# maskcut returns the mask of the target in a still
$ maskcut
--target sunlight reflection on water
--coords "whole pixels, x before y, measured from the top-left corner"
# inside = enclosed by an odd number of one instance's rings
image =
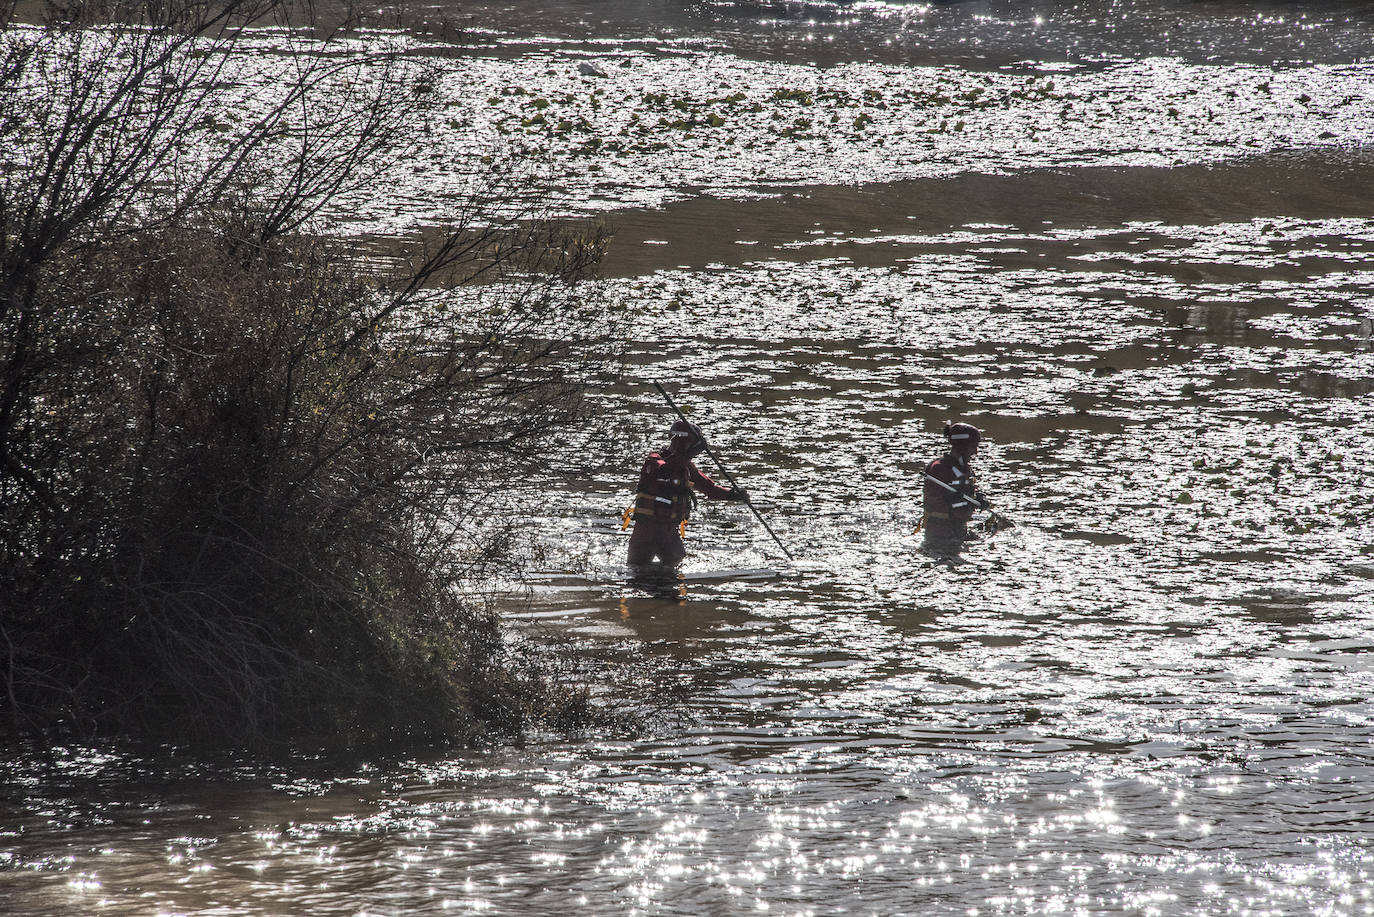
[[[883,195],[832,220],[789,223],[783,244],[746,237],[735,259],[605,282],[643,316],[627,383],[601,396],[620,424],[613,462],[587,482],[540,478],[534,528],[550,561],[511,618],[536,636],[564,641],[594,665],[640,664],[645,679],[610,702],[644,707],[644,732],[315,774],[310,764],[219,770],[74,750],[1,764],[0,908],[15,914],[383,915],[494,914],[1371,913],[1374,644],[1370,410],[1374,355],[1356,345],[1374,290],[1374,217],[1313,215],[1311,202],[1267,204],[1249,218],[1203,219],[1166,178],[1149,202],[1162,216],[1104,220],[1084,202],[1030,197],[1035,229],[1007,218],[907,233]],[[627,43],[597,49],[630,62],[604,84],[585,79],[558,53],[492,55],[452,84],[456,112],[413,174],[357,212],[371,229],[421,217],[454,186],[446,169],[482,144],[518,136],[549,143],[568,174],[590,210],[708,189],[745,199],[770,194],[769,185],[1198,159],[1366,140],[1372,106],[1367,62],[1278,67],[1145,57],[1074,66],[1048,59],[1007,72],[860,60],[825,69],[706,50],[686,36],[649,52]],[[661,378],[704,426],[800,561],[789,565],[738,506],[705,506],[691,527],[685,580],[655,591],[626,585],[617,525],[641,454],[657,444],[669,417],[646,383]],[[979,468],[1000,509],[1021,522],[943,562],[918,552],[919,473],[939,448],[939,424],[966,415],[989,433]],[[852,4],[913,27],[945,5]],[[785,33],[789,4],[708,4],[721,18],[751,6]],[[723,114],[736,91],[728,125],[662,126],[657,119]],[[822,3],[806,5],[818,34],[849,21]],[[623,153],[567,156],[627,129]],[[544,122],[522,126],[534,97],[549,101]]]
[[[344,779],[290,779],[208,803],[192,781],[128,803],[90,802],[90,787],[121,780],[128,762],[75,756],[43,780],[14,785],[31,801],[13,824],[6,877],[32,915],[96,904],[107,914],[145,913],[150,899],[164,912],[274,913],[282,900],[317,914],[546,913],[556,910],[637,914],[978,912],[1016,914],[1140,912],[1369,913],[1370,685],[1366,616],[1374,594],[1363,472],[1374,458],[1362,418],[1372,365],[1341,333],[1346,285],[1366,283],[1347,244],[1374,245],[1364,222],[1283,221],[1259,238],[1248,225],[1027,235],[996,226],[948,237],[908,236],[862,266],[834,254],[851,243],[833,236],[811,261],[772,261],[612,282],[642,301],[650,331],[632,359],[660,378],[693,380],[680,391],[803,560],[788,567],[737,508],[707,506],[693,527],[687,580],[664,596],[625,587],[614,525],[627,483],[612,467],[591,489],[562,491],[542,528],[584,532],[580,555],[555,536],[546,547],[567,565],[536,580],[527,623],[598,658],[645,658],[665,692],[680,689],[637,739],[586,741],[360,771]],[[916,471],[937,444],[936,425],[960,405],[987,428],[986,483],[1021,526],[970,545],[954,565],[915,553]],[[638,386],[607,395],[630,416],[625,468],[655,439],[665,415]],[[1175,239],[1196,239],[1188,257],[1198,270],[1245,266],[1216,305],[1198,303],[1205,280],[1176,278]],[[1046,243],[1050,256],[1030,269],[1020,253]]]

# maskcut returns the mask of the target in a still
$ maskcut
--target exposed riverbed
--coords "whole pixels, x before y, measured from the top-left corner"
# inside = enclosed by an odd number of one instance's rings
[[[1368,6],[1102,3],[1067,4],[1063,20],[991,4],[646,4],[625,20],[626,4],[565,3],[533,14],[493,4],[476,61],[453,60],[455,122],[388,194],[372,194],[344,226],[385,233],[427,218],[459,184],[458,154],[510,142],[541,144],[568,191],[566,213],[603,213],[618,233],[606,265],[605,293],[640,312],[630,381],[602,397],[623,421],[604,468],[572,482],[552,468],[528,500],[544,560],[528,594],[510,598],[512,626],[561,643],[600,668],[639,667],[655,697],[606,697],[648,711],[647,729],[404,763],[226,768],[72,751],[6,763],[0,825],[0,911],[24,915],[853,914],[1367,914],[1374,910],[1374,666],[1374,508],[1373,357],[1360,332],[1374,305],[1374,91]],[[670,417],[649,382],[662,381],[702,425],[797,559],[789,563],[739,505],[705,504],[691,526],[683,580],[655,590],[625,584],[620,520],[644,452],[660,443]],[[915,534],[923,465],[940,452],[939,425],[960,417],[986,430],[981,481],[1016,527],[970,544],[954,564],[924,555]],[[806,15],[826,59],[807,63]],[[900,54],[889,40],[922,36]]]

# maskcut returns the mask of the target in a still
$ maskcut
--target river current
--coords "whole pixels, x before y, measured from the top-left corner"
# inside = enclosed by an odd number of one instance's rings
[[[615,428],[575,480],[553,467],[518,497],[538,534],[531,583],[505,600],[512,628],[581,659],[606,704],[634,709],[643,725],[435,759],[212,766],[174,752],[146,757],[78,748],[5,762],[0,827],[0,912],[26,915],[855,914],[1349,915],[1374,913],[1374,544],[1371,316],[1374,312],[1374,8],[1366,4],[584,2],[473,4],[475,56],[451,61],[452,132],[409,172],[338,219],[351,230],[394,232],[462,185],[457,153],[502,143],[538,144],[565,185],[567,214],[601,213],[617,231],[598,292],[639,314],[626,382],[601,395]],[[691,524],[682,577],[651,585],[626,583],[620,522],[642,459],[673,419],[650,383],[658,380],[705,430],[795,561],[738,504],[704,503]],[[920,480],[950,418],[985,430],[978,477],[1014,527],[973,541],[953,560],[920,551]]]

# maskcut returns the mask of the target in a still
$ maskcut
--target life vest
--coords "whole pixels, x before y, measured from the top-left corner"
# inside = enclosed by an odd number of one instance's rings
[[[951,454],[931,462],[927,467],[923,490],[924,516],[920,528],[932,537],[964,537],[967,533],[967,524],[974,514],[976,508],[981,505],[980,496],[966,465]]]
[[[648,455],[642,468],[633,510],[635,517],[649,517],[679,524],[688,519],[695,504],[694,485],[690,476],[690,461],[682,456],[666,456],[656,451]]]

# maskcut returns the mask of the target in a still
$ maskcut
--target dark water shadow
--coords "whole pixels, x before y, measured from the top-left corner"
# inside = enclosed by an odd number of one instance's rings
[[[687,597],[686,580],[680,564],[668,564],[660,562],[628,566],[629,574],[626,580],[627,587],[659,600],[672,601],[685,601]]]

